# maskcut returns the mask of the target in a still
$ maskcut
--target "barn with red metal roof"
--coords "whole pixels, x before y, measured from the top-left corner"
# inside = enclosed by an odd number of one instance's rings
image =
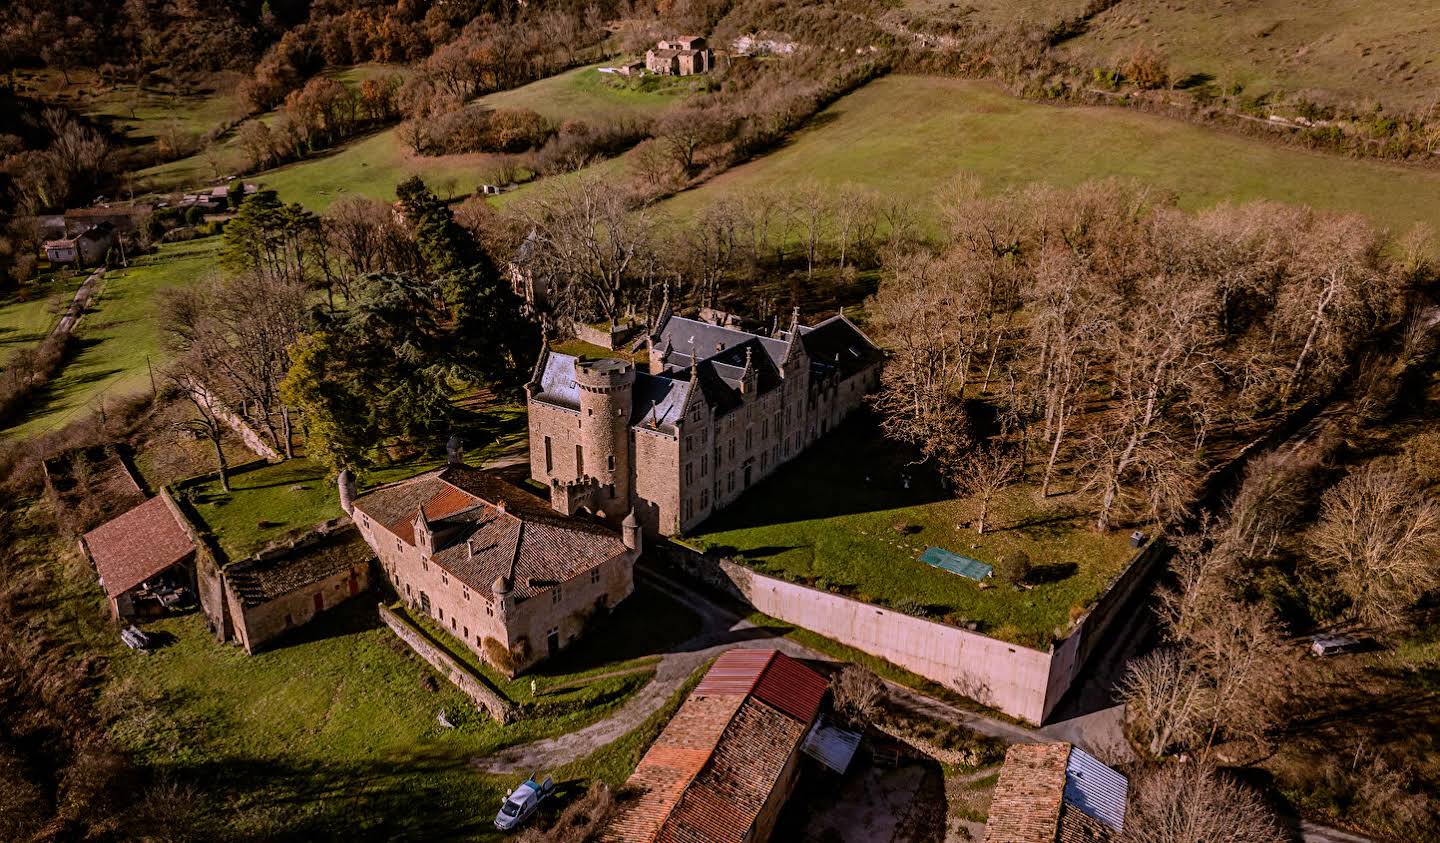
[[[760,843],[768,839],[777,818],[798,777],[801,744],[817,717],[828,683],[824,677],[802,663],[774,650],[732,649],[717,660],[641,760],[626,786],[637,795],[624,805],[601,840],[607,843],[673,843],[702,840],[712,843]]]

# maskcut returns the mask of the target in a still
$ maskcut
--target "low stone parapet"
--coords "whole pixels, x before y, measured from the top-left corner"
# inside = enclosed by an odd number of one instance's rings
[[[443,675],[498,722],[502,724],[510,722],[514,716],[513,708],[508,702],[482,683],[469,669],[428,640],[420,631],[381,604],[378,608],[380,619],[408,646],[418,655]]]

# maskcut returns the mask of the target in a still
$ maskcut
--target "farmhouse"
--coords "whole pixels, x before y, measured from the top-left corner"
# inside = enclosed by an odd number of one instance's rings
[[[774,650],[733,649],[720,656],[639,762],[625,787],[639,794],[623,808],[600,839],[606,843],[655,843],[659,841],[706,841],[710,843],[759,843],[768,840],[777,818],[798,777],[802,742],[814,723],[828,685],[826,679],[803,664]]]
[[[344,471],[340,478],[341,503],[379,559],[380,573],[402,600],[430,617],[498,669],[513,676],[576,640],[592,617],[617,605],[633,592],[633,567],[641,549],[641,529],[633,517],[626,520],[620,532],[591,518],[558,514],[538,497],[486,473],[453,462],[446,467],[355,496],[353,476]]]
[[[667,307],[648,338],[648,373],[626,360],[581,361],[577,356],[546,350],[528,387],[531,477],[551,488],[551,504],[562,513],[586,511],[617,519],[633,511],[645,529],[672,536],[690,528],[739,497],[746,489],[807,448],[862,403],[866,394],[877,386],[882,353],[843,313],[809,328],[799,324],[798,309],[789,328],[767,336],[670,315]]]
[[[75,264],[81,267],[97,265],[104,262],[106,255],[115,242],[115,226],[107,222],[88,228],[76,237],[47,241],[44,245],[46,257],[52,264]]]
[[[986,829],[986,843],[1101,843],[1112,840],[1123,829],[1128,797],[1128,782],[1125,777],[1068,742],[1048,744],[1019,744],[1009,748],[993,798]]]
[[[704,73],[714,68],[714,53],[706,44],[706,40],[699,36],[682,36],[672,40],[658,42],[656,47],[646,52],[645,67],[650,72],[662,75],[684,76]]]
[[[152,498],[88,532],[80,540],[81,549],[95,567],[110,604],[112,616],[119,619],[158,615],[187,600],[194,588],[194,544],[168,499],[163,495]]]

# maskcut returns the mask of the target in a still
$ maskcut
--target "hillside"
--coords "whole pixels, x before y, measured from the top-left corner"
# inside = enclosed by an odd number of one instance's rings
[[[1053,106],[1015,99],[985,83],[941,78],[895,76],[883,78],[840,100],[779,151],[736,168],[667,202],[664,207],[684,215],[719,197],[762,186],[812,179],[828,185],[855,183],[892,196],[912,198],[925,213],[948,179],[963,173],[974,174],[992,189],[1034,181],[1068,185],[1105,177],[1130,177],[1177,194],[1182,207],[1198,208],[1224,201],[1264,199],[1367,214],[1381,224],[1401,231],[1420,221],[1440,226],[1440,173],[1296,150],[1128,110]]]

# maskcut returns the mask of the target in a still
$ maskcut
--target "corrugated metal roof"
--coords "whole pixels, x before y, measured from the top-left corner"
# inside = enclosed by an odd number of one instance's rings
[[[1123,829],[1128,797],[1128,781],[1125,776],[1117,772],[1077,747],[1072,746],[1066,768],[1064,801],[1087,815],[1118,831]]]
[[[823,718],[818,720],[807,735],[802,748],[805,753],[836,772],[844,775],[858,748],[862,736],[860,732],[846,729],[830,724]]]
[[[695,689],[694,694],[701,696],[748,695],[777,651],[771,650],[735,648],[727,651],[720,656]]]
[[[755,686],[753,693],[755,697],[803,723],[808,724],[815,718],[829,682],[813,670],[780,652],[776,651]]]
[[[978,581],[982,581],[993,573],[992,566],[974,559],[957,554],[939,547],[930,546],[920,555],[919,560],[927,564]]]

